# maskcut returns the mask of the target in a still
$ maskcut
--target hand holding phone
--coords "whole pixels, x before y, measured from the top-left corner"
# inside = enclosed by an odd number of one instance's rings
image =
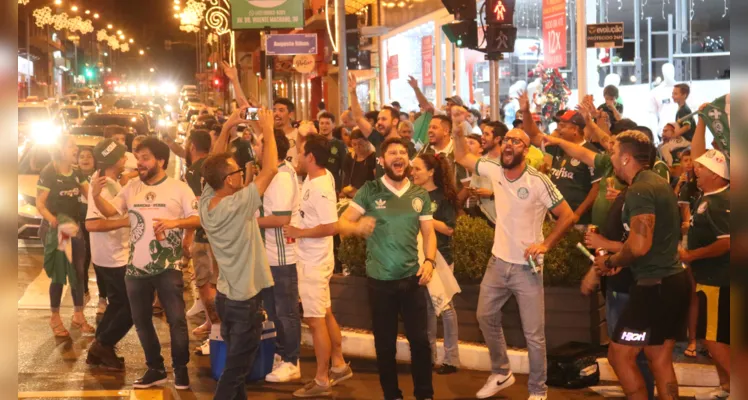
[[[251,107],[246,109],[241,117],[242,119],[247,120],[258,121],[259,119],[257,112],[258,112],[258,108],[253,108]]]

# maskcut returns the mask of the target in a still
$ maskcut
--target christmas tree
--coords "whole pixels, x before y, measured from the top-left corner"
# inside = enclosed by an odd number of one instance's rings
[[[571,91],[563,77],[557,68],[551,69],[545,69],[540,63],[536,69],[535,74],[541,78],[541,91],[534,100],[540,111],[539,112],[543,126],[547,129],[550,123],[553,122],[553,118],[559,110],[565,109]]]

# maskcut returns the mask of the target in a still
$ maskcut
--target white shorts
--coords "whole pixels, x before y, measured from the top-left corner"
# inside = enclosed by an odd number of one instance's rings
[[[308,265],[298,259],[297,266],[299,293],[301,299],[303,310],[303,317],[308,318],[324,318],[326,314],[327,309],[331,307],[330,288],[330,281],[334,268],[334,263],[319,265]]]

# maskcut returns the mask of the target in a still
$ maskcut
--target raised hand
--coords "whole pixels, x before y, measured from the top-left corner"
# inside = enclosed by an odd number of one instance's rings
[[[408,76],[408,80],[407,81],[410,86],[415,90],[416,89],[418,89],[418,82],[414,77],[410,76]]]
[[[349,91],[355,91],[357,85],[357,81],[355,75],[351,72],[349,72],[348,75],[348,87]]]
[[[229,80],[233,81],[238,80],[238,74],[237,70],[234,66],[230,66],[227,62],[223,61],[222,60],[221,65],[224,72],[224,73]]]
[[[273,134],[274,124],[273,111],[265,108],[260,108],[257,112],[259,123],[260,128],[263,135],[266,134]]]
[[[519,106],[519,111],[522,112],[529,112],[530,110],[530,104],[528,95],[526,91],[522,91],[518,96]]]
[[[310,134],[316,134],[317,130],[313,122],[306,120],[300,123],[298,130],[299,136],[300,134],[303,138],[309,135]]]

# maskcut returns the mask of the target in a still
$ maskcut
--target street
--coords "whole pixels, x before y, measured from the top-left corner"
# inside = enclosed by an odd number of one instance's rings
[[[133,391],[130,384],[145,370],[144,357],[134,329],[118,344],[118,353],[125,358],[126,372],[116,373],[90,369],[85,362],[87,348],[93,340],[93,336],[84,336],[73,330],[69,339],[55,339],[48,325],[49,313],[46,306],[48,302],[45,285],[46,277],[42,268],[42,248],[23,248],[19,241],[18,297],[19,301],[18,322],[18,398],[49,399],[55,398],[140,399],[210,399],[217,383],[210,376],[209,357],[191,355],[190,365],[191,390],[177,392],[173,386],[170,368],[169,334],[165,316],[154,317],[154,322],[161,341],[163,355],[169,370],[169,382],[163,388]],[[374,360],[350,359],[355,376],[334,389],[334,399],[379,399],[381,395]],[[471,399],[489,376],[486,372],[460,370],[457,374],[445,376],[433,374],[436,399]],[[248,391],[251,399],[291,399],[293,391],[313,377],[314,357],[312,348],[303,348],[301,360],[302,381],[284,384],[267,384],[263,382],[250,385]],[[549,399],[594,399],[602,397],[589,390],[565,390],[550,388]],[[527,375],[518,375],[516,384],[503,392],[499,398],[510,399],[526,399]],[[400,364],[398,370],[401,388],[407,399],[412,397],[412,382],[408,365]],[[72,300],[67,293],[63,300],[61,315],[67,326],[72,312]],[[93,300],[86,309],[86,316],[90,323],[95,320],[95,304]],[[96,299],[96,284],[91,270],[90,285],[92,298]],[[199,316],[190,319],[190,331],[201,322]],[[199,346],[199,341],[191,336],[191,347]],[[189,293],[185,292],[187,304],[191,304]],[[30,241],[26,245],[36,245]]]

